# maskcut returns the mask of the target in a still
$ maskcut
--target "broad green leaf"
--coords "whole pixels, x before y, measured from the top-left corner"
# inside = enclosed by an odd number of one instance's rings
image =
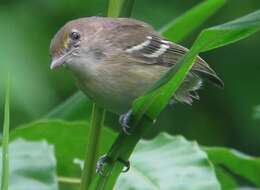
[[[56,160],[55,160],[53,147],[47,144],[46,141],[30,142],[20,139],[16,140],[9,144],[10,160],[10,175],[9,190],[58,190],[58,182],[56,174]],[[2,170],[2,166],[0,172],[0,174]],[[2,159],[2,154],[0,156]]]
[[[247,37],[259,30],[260,26],[260,10],[255,12],[230,22],[204,30],[201,33],[186,56],[179,61],[170,71],[158,81],[152,89],[154,91],[150,92],[150,91],[145,95],[136,99],[133,104],[134,113],[137,117],[139,119],[144,113],[152,119],[155,119],[163,109],[164,109],[171,98],[181,84],[192,67],[194,63],[194,60],[200,52],[206,51],[226,45],[237,41]]]
[[[199,147],[196,142],[190,142],[180,136],[173,136],[163,133],[152,140],[146,141],[144,140],[140,141],[135,149],[131,158],[131,167],[129,173],[121,174],[116,185],[115,189],[121,190],[122,189],[128,189],[137,190],[144,189],[155,190],[159,189],[164,190],[204,190],[220,190],[220,186],[215,175],[214,170],[207,157],[206,153],[202,150]]]
[[[258,187],[260,187],[260,158],[249,156],[235,150],[230,149],[226,148],[212,147],[214,148],[207,148],[205,149],[207,153],[209,158],[215,166],[221,167],[223,169],[228,169],[227,174],[229,171],[238,176],[240,176],[249,181],[253,184]]]
[[[162,28],[160,31],[162,35],[171,40],[175,42],[179,42],[185,38],[186,37],[199,26],[203,23],[218,10],[224,5],[226,1],[224,0],[206,0],[189,10],[181,16],[171,22]]]
[[[85,155],[85,149],[88,135],[89,123],[85,122],[71,122],[44,120],[46,121],[39,121],[19,127],[13,131],[12,131],[10,135],[11,139],[15,139],[21,137],[28,140],[38,140],[43,139],[47,140],[49,144],[53,144],[55,148],[55,153],[57,160],[57,167],[59,176],[72,177],[79,177],[81,172],[79,167],[73,162],[78,159],[83,159]],[[101,136],[100,151],[99,155],[105,154],[114,140],[116,136],[116,134],[107,128],[103,128]]]

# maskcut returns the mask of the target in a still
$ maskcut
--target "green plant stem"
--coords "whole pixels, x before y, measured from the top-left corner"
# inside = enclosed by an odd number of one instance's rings
[[[105,177],[101,176],[98,176],[96,180],[92,183],[91,188],[91,189],[100,190],[104,190],[113,189],[114,186],[116,181],[124,166],[121,162],[118,162],[118,158],[120,158],[127,161],[128,160],[136,145],[140,139],[145,133],[153,123],[152,122],[148,117],[144,116],[143,118],[132,125],[131,135],[126,135],[125,133],[121,132],[116,140],[113,144],[110,150],[107,154],[107,155],[110,159],[110,163],[106,165],[104,169],[105,173]]]
[[[82,177],[82,180],[80,190],[86,190],[88,189],[92,179],[94,175],[96,164],[97,159],[98,145],[100,140],[100,136],[101,128],[104,122],[105,116],[105,110],[101,108],[94,104],[92,114],[91,124],[87,146],[86,156],[84,166]],[[110,0],[108,10],[108,16],[114,17],[125,16],[130,16],[131,14],[134,3],[134,0]]]
[[[4,117],[3,134],[2,153],[2,179],[1,190],[8,190],[9,178],[9,154],[8,149],[9,137],[10,119],[10,86],[9,77],[8,75],[7,83],[5,101]]]
[[[130,17],[132,12],[133,6],[135,1],[133,0],[111,0],[109,1],[108,12],[108,16],[113,17]]]
[[[130,139],[125,133],[121,132],[116,140],[113,144],[110,150],[107,155],[111,160],[110,159],[110,163],[105,170],[105,177],[101,176],[98,176],[96,180],[92,183],[91,189],[101,190],[104,189],[113,189],[113,187],[118,176],[122,170],[124,166],[118,162],[116,161],[119,157],[123,159],[128,160],[135,146],[141,137],[142,136],[139,135],[144,134],[139,131],[131,135]],[[108,16],[113,17],[130,17],[133,7],[135,1],[133,0],[111,0],[109,1],[108,12]],[[114,169],[116,171],[111,171]],[[142,129],[141,127],[138,129]]]
[[[98,107],[95,103],[93,106],[91,118],[91,122],[90,126],[88,139],[86,149],[87,147],[85,159],[83,172],[81,181],[80,190],[87,190],[94,175],[95,171],[96,164],[99,145],[100,139],[101,129],[104,123],[105,115],[106,111],[102,108]]]

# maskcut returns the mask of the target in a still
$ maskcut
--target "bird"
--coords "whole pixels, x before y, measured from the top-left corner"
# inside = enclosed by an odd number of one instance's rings
[[[109,111],[120,115],[120,123],[124,132],[129,135],[128,124],[131,113],[131,106],[133,101],[138,97],[143,95],[183,57],[190,50],[178,44],[166,39],[162,36],[150,25],[142,21],[131,18],[91,17],[86,17],[70,21],[63,26],[59,30],[52,39],[50,45],[50,54],[52,59],[50,69],[57,69],[63,66],[71,72],[75,79],[80,89],[99,106]],[[191,105],[194,100],[198,100],[199,96],[197,92],[202,86],[204,81],[208,81],[218,87],[223,88],[223,82],[204,60],[198,56],[192,68],[174,95],[169,103],[175,103],[179,102]],[[104,163],[110,159],[105,155],[100,158],[97,164],[97,171],[100,175],[104,175],[102,170]],[[126,172],[129,168],[129,162],[120,160],[126,167]]]
[[[80,89],[91,99],[98,105],[111,112],[121,115],[127,112],[131,107],[133,100],[142,95],[150,88],[190,50],[180,45],[170,41],[161,36],[152,26],[142,21],[130,18],[92,17],[85,17],[70,21],[63,26],[54,36],[50,44],[50,54],[52,59],[50,69],[56,69],[62,66],[71,71]],[[173,96],[171,102],[179,102],[191,105],[194,100],[198,100],[199,96],[197,92],[201,87],[204,81],[208,81],[218,87],[222,88],[224,84],[214,71],[202,58],[198,56],[194,65],[186,77],[184,81]]]

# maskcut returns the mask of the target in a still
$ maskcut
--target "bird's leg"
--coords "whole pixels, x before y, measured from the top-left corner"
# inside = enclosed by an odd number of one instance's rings
[[[111,159],[106,155],[104,155],[100,157],[97,163],[96,168],[96,172],[100,175],[104,177],[105,176],[103,168],[105,164],[111,161]],[[120,158],[119,158],[116,160],[120,162],[125,165],[123,166],[125,167],[123,171],[121,172],[125,172],[124,173],[128,171],[130,168],[130,162],[128,161],[126,161]]]
[[[131,109],[125,114],[120,115],[119,120],[119,122],[122,127],[123,132],[128,135],[132,134],[129,132],[130,128],[129,124],[132,116],[132,111]]]

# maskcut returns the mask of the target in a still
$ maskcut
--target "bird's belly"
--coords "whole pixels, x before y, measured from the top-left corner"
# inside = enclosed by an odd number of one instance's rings
[[[115,113],[120,114],[127,112],[131,107],[133,100],[139,96],[143,95],[145,91],[149,89],[160,77],[163,72],[158,72],[154,73],[147,70],[142,70],[141,68],[137,68],[140,70],[131,71],[131,70],[124,71],[120,73],[111,72],[111,71],[107,73],[103,72],[99,77],[95,77],[91,79],[85,80],[79,80],[79,85],[82,91],[95,102],[99,105],[110,111]]]
[[[131,81],[131,84],[127,83],[123,83],[119,81],[107,81],[106,84],[97,83],[96,81],[92,82],[87,82],[83,84],[80,84],[80,87],[86,95],[99,105],[110,111],[115,113],[120,114],[127,112],[131,107],[132,101],[139,96],[142,95],[150,84],[145,85],[141,83],[137,83],[133,84]]]

